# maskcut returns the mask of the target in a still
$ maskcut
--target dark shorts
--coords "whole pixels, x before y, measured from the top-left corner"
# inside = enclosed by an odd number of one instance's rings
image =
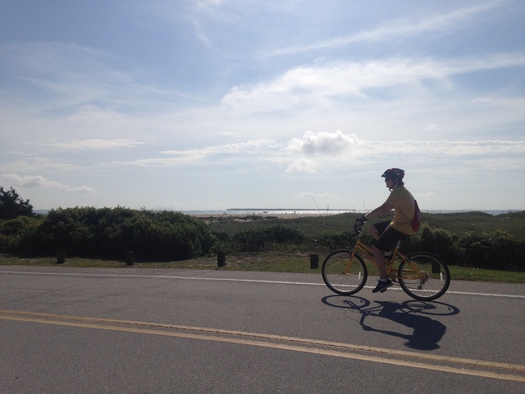
[[[374,246],[381,250],[386,252],[393,250],[397,243],[397,242],[402,241],[409,236],[389,226],[390,225],[390,221],[383,222],[377,223],[373,225],[378,231],[380,235],[379,239],[375,241]]]

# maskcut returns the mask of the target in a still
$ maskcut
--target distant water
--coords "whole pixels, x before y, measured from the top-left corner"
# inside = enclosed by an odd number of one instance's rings
[[[231,208],[233,209],[221,210],[197,210],[179,211],[182,213],[195,216],[218,215],[269,215],[273,216],[286,215],[313,215],[317,214],[322,215],[335,215],[347,213],[365,213],[362,211],[357,211],[353,209],[283,209],[264,209],[260,208],[252,209],[241,209]],[[441,214],[448,213],[473,212],[481,212],[493,215],[498,215],[511,212],[517,212],[520,210],[427,210],[422,212]]]
[[[219,210],[182,210],[177,212],[193,216],[246,215],[268,215],[272,216],[287,215],[294,215],[298,216],[305,215],[315,215],[317,214],[321,216],[342,214],[347,213],[364,213],[364,211],[357,211],[353,209],[271,209],[257,208],[251,209],[231,208],[233,209]],[[440,214],[449,213],[476,212],[483,212],[492,215],[498,215],[513,212],[518,212],[521,210],[424,210],[423,212]],[[48,210],[34,210],[35,213],[45,215],[50,211]]]
[[[355,213],[355,210],[343,209],[331,209],[327,210],[307,209],[228,209],[226,210],[206,210],[184,211],[180,211],[185,214],[198,216],[213,215],[270,215],[274,216],[283,215],[313,215],[317,214],[322,215],[334,215],[346,213]]]

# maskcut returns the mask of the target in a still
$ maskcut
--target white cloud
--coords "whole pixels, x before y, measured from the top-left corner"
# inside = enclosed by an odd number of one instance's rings
[[[113,162],[112,165],[148,167],[201,166],[211,165],[216,166],[233,165],[245,169],[254,168],[261,163],[267,163],[275,166],[275,171],[283,170],[289,174],[307,174],[344,172],[351,168],[359,168],[379,160],[401,160],[412,165],[424,167],[443,160],[443,168],[461,164],[463,169],[484,168],[519,168],[525,164],[525,140],[495,140],[463,141],[441,140],[434,141],[416,140],[378,141],[362,139],[353,134],[345,134],[340,131],[315,133],[308,131],[300,138],[294,138],[282,144],[272,139],[249,140],[237,143],[204,147],[196,149],[161,151],[162,157],[151,157],[129,161]]]
[[[285,172],[291,173],[295,173],[314,174],[317,172],[318,163],[313,160],[305,158],[301,158],[297,159],[291,159],[289,164]]]
[[[202,163],[213,157],[213,163],[220,164],[230,160],[235,160],[240,157],[244,157],[248,154],[248,160],[252,161],[259,159],[259,155],[266,154],[276,149],[277,145],[276,141],[272,139],[259,139],[229,144],[205,147],[197,149],[177,150],[172,150],[160,151],[161,154],[174,157],[164,157],[141,159],[125,162],[113,162],[120,165],[167,167],[179,165],[185,165]]]
[[[454,166],[462,162],[462,169],[482,169],[499,168],[513,169],[522,168],[525,164],[525,140],[506,140],[464,141],[441,140],[435,141],[413,140],[381,141],[365,140],[335,132],[325,134],[330,137],[316,144],[317,139],[310,135],[303,139],[292,140],[289,144],[296,148],[291,150],[287,148],[283,151],[291,151],[290,155],[281,158],[281,163],[286,164],[288,173],[302,173],[313,174],[319,171],[328,172],[343,171],[349,168],[357,168],[382,158],[382,160],[401,161],[412,165],[424,167],[442,162],[442,168]],[[336,137],[349,139],[352,143],[348,144],[341,143],[338,150]]]
[[[319,198],[323,198],[324,199],[328,198],[335,199],[339,197],[335,194],[333,193],[327,193],[307,192],[301,192],[296,194],[295,194],[291,197],[299,199]]]
[[[433,157],[466,157],[477,158],[481,156],[501,155],[503,156],[514,155],[519,156],[525,154],[525,140],[507,141],[503,140],[459,141],[442,140],[434,141],[427,141],[405,140],[403,141],[390,141],[386,142],[372,141],[362,141],[361,149],[362,149],[361,155],[371,154],[376,151],[379,154],[388,154],[411,155],[414,157],[426,158]]]
[[[369,91],[373,90],[377,95],[377,89],[391,89],[395,87],[404,87],[396,94],[406,101],[406,88],[410,87],[416,92],[426,90],[422,83],[428,80],[438,81],[447,90],[454,89],[450,78],[457,75],[485,70],[493,70],[525,66],[525,53],[504,53],[474,58],[436,60],[431,58],[416,59],[404,58],[391,58],[371,61],[355,62],[342,61],[317,65],[296,67],[268,82],[251,85],[235,86],[223,98],[221,102],[225,107],[241,111],[260,112],[275,112],[303,110],[310,107],[330,107],[334,100],[364,99],[368,100]]]
[[[437,124],[433,123],[429,123],[425,126],[425,130],[430,131],[432,131],[439,130],[439,126]]]
[[[491,2],[468,8],[459,9],[454,11],[421,19],[406,19],[389,22],[388,24],[368,30],[358,32],[348,36],[341,36],[318,42],[282,48],[264,52],[264,56],[273,56],[288,55],[303,52],[308,52],[316,50],[335,48],[346,46],[351,44],[360,43],[397,40],[403,37],[412,37],[419,34],[431,32],[438,32],[445,33],[449,35],[460,29],[464,29],[467,24],[467,20],[479,14],[501,5],[497,2]]]
[[[217,146],[213,146],[197,149],[182,151],[173,150],[163,151],[161,153],[169,155],[185,155],[203,157],[215,154],[225,154],[244,153],[248,153],[259,150],[263,148],[265,149],[276,145],[276,141],[272,139],[260,139],[256,140],[253,140]]]
[[[93,188],[86,186],[82,186],[76,187],[74,186],[64,185],[58,182],[48,180],[42,176],[28,176],[30,175],[21,176],[17,174],[11,174],[0,174],[0,182],[7,184],[10,187],[25,187],[30,188],[41,187],[60,190],[69,192],[93,194],[97,192]]]
[[[301,153],[309,156],[312,155],[328,155],[332,156],[347,153],[357,145],[357,137],[353,135],[345,135],[340,130],[333,133],[325,132],[314,133],[310,131],[307,131],[302,138],[294,138],[288,143],[287,148],[293,152]]]
[[[125,148],[132,148],[145,143],[126,139],[84,139],[82,140],[73,140],[64,142],[49,144],[48,146],[54,149],[63,150],[109,150]]]

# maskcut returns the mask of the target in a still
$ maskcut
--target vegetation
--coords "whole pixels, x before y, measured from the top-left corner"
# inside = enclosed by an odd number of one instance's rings
[[[439,255],[448,265],[514,271],[525,271],[525,212],[506,213],[501,215],[491,215],[479,212],[465,212],[452,214],[424,214],[422,226],[418,232],[402,244],[402,251],[410,253],[422,250]],[[343,215],[309,217],[285,220],[273,217],[255,219],[249,216],[241,219],[232,217],[206,218],[210,228],[223,243],[222,249],[228,252],[266,252],[278,248],[283,249],[283,243],[289,248],[293,246],[297,251],[325,254],[334,249],[348,247],[355,237],[352,227],[357,214],[341,214]],[[364,232],[363,237],[369,244],[373,240],[370,234]],[[365,230],[376,221],[371,221],[365,226]],[[287,229],[285,238],[282,226]]]
[[[10,188],[10,190],[6,190],[2,187],[0,187],[0,220],[10,219],[15,218],[19,216],[34,216],[33,209],[28,200],[23,200],[13,188]]]
[[[197,218],[176,212],[136,210],[119,207],[102,209],[83,207],[53,210],[43,216],[35,215],[28,200],[22,200],[13,188],[7,192],[0,188],[1,195],[0,242],[0,264],[56,264],[57,251],[65,250],[70,265],[113,265],[123,261],[127,251],[134,251],[137,264],[200,268],[216,267],[217,261],[215,257],[219,251],[227,253],[228,269],[244,269],[300,272],[309,269],[309,255],[317,254],[321,260],[330,250],[348,247],[355,237],[352,227],[357,214],[305,217],[286,219],[258,216],[234,217],[226,215],[219,217]],[[421,230],[402,244],[405,254],[421,250],[437,254],[451,267],[453,274],[465,279],[480,280],[488,270],[510,273],[498,274],[500,279],[510,276],[525,283],[525,251],[525,211],[492,216],[478,211],[452,214],[424,214]],[[364,240],[373,241],[368,233],[363,233]]]
[[[53,210],[46,216],[33,218],[23,217],[0,221],[0,251],[14,253],[24,256],[53,256],[60,250],[65,250],[68,256],[96,258],[121,258],[129,251],[134,251],[137,260],[156,261],[183,260],[209,254],[216,240],[206,224],[195,218],[175,212],[154,212],[142,210],[133,210],[119,207],[98,209],[85,207]]]

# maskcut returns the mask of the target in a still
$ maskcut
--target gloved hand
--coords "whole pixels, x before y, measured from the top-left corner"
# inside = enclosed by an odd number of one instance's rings
[[[367,220],[367,219],[364,215],[362,216],[357,218],[355,222],[354,227],[356,230],[360,230],[360,229],[364,223],[365,224]]]

